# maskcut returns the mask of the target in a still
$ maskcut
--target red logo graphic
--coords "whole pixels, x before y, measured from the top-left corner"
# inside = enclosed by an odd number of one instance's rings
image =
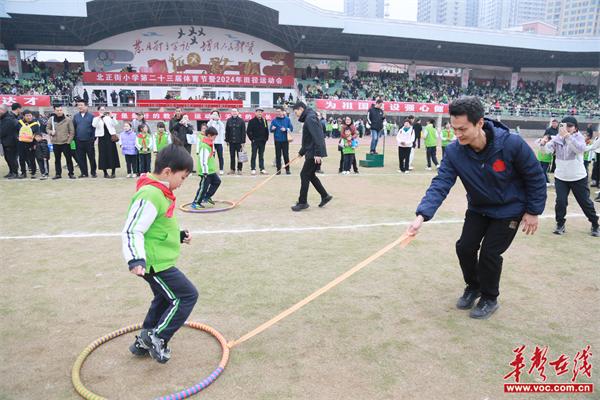
[[[506,170],[506,166],[503,160],[498,159],[493,163],[492,167],[495,172],[503,172]]]

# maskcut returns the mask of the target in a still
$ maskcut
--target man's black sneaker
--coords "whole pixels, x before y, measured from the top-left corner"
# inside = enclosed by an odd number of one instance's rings
[[[328,195],[324,198],[321,199],[323,200],[319,203],[318,207],[323,207],[334,198],[333,197],[332,195]]]
[[[475,307],[470,311],[470,317],[476,319],[486,319],[490,317],[499,307],[497,300],[487,299],[485,298],[481,298]]]
[[[70,174],[69,177],[69,179],[76,179],[75,175],[74,174]]]
[[[92,179],[93,178],[97,178],[97,174],[96,173],[92,173],[94,174],[91,174]]]
[[[458,300],[456,306],[459,309],[467,310],[472,308],[477,298],[481,297],[481,293],[479,290],[466,287],[463,294]]]
[[[5,178],[10,180],[17,179],[18,179],[18,175],[13,173],[14,174],[8,174]]]
[[[590,234],[594,237],[600,237],[600,226],[592,226]]]
[[[563,224],[561,225],[557,225],[553,233],[557,235],[563,235],[566,231],[565,225]]]
[[[33,173],[30,177],[30,179],[36,179],[36,175],[34,174]]]
[[[143,342],[148,348],[150,356],[158,362],[162,364],[168,362],[171,357],[171,350],[165,345],[164,340],[156,336],[155,330],[150,330],[145,332],[143,330],[140,336]]]
[[[298,212],[299,211],[309,208],[309,205],[306,203],[297,203],[297,204],[291,207],[292,211]]]
[[[134,343],[129,347],[130,352],[134,355],[139,356],[145,356],[149,355],[149,346],[147,345],[146,344],[142,338],[142,335],[146,334],[147,337],[147,330],[142,330],[140,337],[136,335]]]
[[[20,174],[19,176],[18,174],[18,179],[24,179],[28,176],[25,174]]]
[[[594,198],[595,203],[596,202],[600,202],[600,193],[599,196],[598,194],[596,198]]]
[[[53,177],[52,180],[57,180],[63,178],[59,175],[57,175]]]
[[[286,175],[291,175],[291,173],[288,169],[286,172]]]
[[[281,175],[281,171],[277,171],[276,174],[277,175]]]
[[[83,174],[79,175],[79,178],[88,178],[88,175],[86,174]]]
[[[5,179],[9,178],[12,174],[13,173],[10,173],[4,176]]]

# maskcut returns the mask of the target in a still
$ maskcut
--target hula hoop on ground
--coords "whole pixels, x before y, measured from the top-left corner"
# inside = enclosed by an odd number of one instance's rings
[[[189,213],[214,213],[228,211],[236,207],[237,204],[235,202],[227,200],[216,200],[215,203],[221,203],[226,205],[225,207],[217,208],[208,208],[196,210],[190,208],[192,203],[188,203],[184,204],[179,207],[180,210]]]
[[[175,393],[163,396],[157,398],[157,400],[175,400],[184,399],[193,396],[206,388],[216,380],[221,374],[227,365],[229,357],[229,349],[225,338],[220,333],[210,326],[196,322],[189,321],[184,324],[190,328],[204,331],[210,334],[219,342],[222,349],[222,356],[218,366],[209,376],[198,383],[192,386]],[[82,398],[89,400],[106,400],[106,398],[94,393],[85,387],[80,378],[80,371],[86,359],[92,352],[103,344],[115,338],[141,329],[143,324],[135,324],[112,332],[96,340],[87,346],[77,358],[72,368],[72,382],[75,389]]]

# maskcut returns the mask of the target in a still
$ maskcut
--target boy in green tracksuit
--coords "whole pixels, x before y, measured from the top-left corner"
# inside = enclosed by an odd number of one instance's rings
[[[447,122],[443,130],[441,131],[442,149],[442,158],[444,157],[446,148],[451,142],[455,140],[455,137],[454,132],[449,122]]]
[[[191,209],[200,209],[204,208],[203,202],[207,202],[213,205],[215,204],[212,198],[221,184],[221,180],[218,175],[214,147],[214,141],[219,132],[213,127],[208,127],[201,141],[198,145],[198,159],[199,173],[201,180],[194,200],[191,205]]]
[[[425,140],[427,163],[427,170],[431,170],[431,165],[432,161],[437,169],[438,165],[436,150],[437,152],[438,135],[437,131],[435,127],[435,120],[431,119],[428,123],[424,129],[425,135]]]
[[[137,190],[131,202],[122,234],[122,252],[131,272],[147,281],[154,295],[150,307],[143,323],[141,334],[129,348],[134,355],[141,356],[149,355],[160,363],[165,363],[171,358],[171,352],[167,345],[172,336],[183,324],[190,314],[198,298],[198,293],[195,287],[175,265],[180,253],[180,243],[190,244],[191,236],[188,231],[180,231],[178,223],[174,214],[175,202],[174,190],[180,187],[193,168],[193,160],[184,147],[171,144],[158,153],[153,174],[143,175],[137,182]]]
[[[164,122],[157,122],[157,132],[153,136],[153,147],[154,153],[160,152],[165,147],[172,143],[170,135],[166,130]]]

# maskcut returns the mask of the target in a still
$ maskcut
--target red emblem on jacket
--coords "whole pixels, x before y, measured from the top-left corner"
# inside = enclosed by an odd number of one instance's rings
[[[495,172],[502,172],[506,170],[506,166],[503,160],[498,159],[493,163],[492,167]]]

